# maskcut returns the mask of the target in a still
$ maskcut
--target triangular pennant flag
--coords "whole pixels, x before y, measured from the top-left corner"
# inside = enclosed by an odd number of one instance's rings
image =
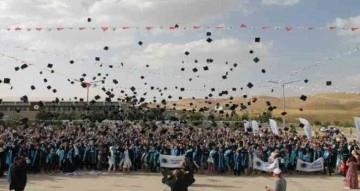
[[[176,27],[174,26],[170,26],[169,29],[172,30],[176,29]]]
[[[350,31],[355,31],[359,29],[359,28],[354,27],[350,29],[352,30]]]
[[[269,27],[263,26],[262,29],[264,30],[269,29]]]
[[[240,28],[246,28],[248,26],[244,24],[242,24],[241,23]]]
[[[285,27],[286,32],[287,31],[290,31],[294,28],[290,27]]]
[[[109,27],[101,27],[102,31],[105,32],[107,31]]]
[[[313,30],[315,28],[313,27],[308,27],[308,30]]]
[[[19,27],[17,27],[16,26],[15,31],[19,31],[23,29]]]
[[[87,28],[83,27],[79,27],[79,30],[85,30]]]
[[[223,26],[217,26],[216,29],[223,29],[225,27]]]
[[[65,29],[63,28],[57,28],[58,31]]]
[[[131,27],[122,27],[123,30],[129,29]]]
[[[202,27],[199,26],[193,26],[194,29],[198,29]]]
[[[329,29],[332,30],[336,29],[336,27],[332,26],[330,26]]]
[[[153,28],[153,27],[144,27],[148,30],[154,29]]]

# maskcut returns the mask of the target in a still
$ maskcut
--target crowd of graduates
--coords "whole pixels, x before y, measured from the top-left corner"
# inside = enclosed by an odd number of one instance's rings
[[[255,156],[266,162],[279,161],[280,170],[285,173],[296,173],[297,158],[307,162],[312,162],[323,156],[327,174],[345,172],[339,167],[352,155],[357,156],[359,148],[355,141],[349,143],[343,134],[332,134],[324,133],[315,135],[312,139],[281,130],[279,135],[275,135],[268,128],[262,127],[258,133],[248,132],[242,127],[188,127],[164,126],[152,124],[141,125],[121,124],[99,124],[95,125],[79,124],[52,125],[35,123],[30,125],[0,126],[0,175],[4,175],[15,157],[21,157],[25,159],[28,172],[33,173],[54,173],[59,172],[66,173],[84,171],[123,171],[161,172],[159,154],[179,156],[183,155],[193,166],[195,173],[220,174],[248,175],[259,172],[252,169],[252,161]]]

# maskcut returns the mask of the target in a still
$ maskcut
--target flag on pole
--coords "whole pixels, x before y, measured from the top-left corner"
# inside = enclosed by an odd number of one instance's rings
[[[360,138],[360,117],[354,117],[354,122],[357,134],[357,139],[359,142]]]
[[[276,135],[279,135],[278,127],[276,121],[272,119],[269,119],[269,122],[272,133]]]
[[[310,125],[309,121],[303,118],[299,118],[300,123],[304,126],[303,127],[305,134],[308,138],[309,139],[311,139],[312,135],[311,125]]]

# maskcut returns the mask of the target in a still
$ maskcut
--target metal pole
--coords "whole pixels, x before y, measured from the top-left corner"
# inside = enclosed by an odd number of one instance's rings
[[[285,84],[282,84],[283,94],[283,112],[286,112],[286,108],[284,107],[286,107],[285,102]],[[284,129],[286,126],[286,118],[284,114],[283,116],[283,125]]]

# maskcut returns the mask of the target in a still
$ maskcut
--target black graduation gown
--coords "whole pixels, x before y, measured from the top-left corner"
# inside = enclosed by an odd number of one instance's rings
[[[27,178],[26,169],[25,165],[19,165],[16,163],[15,163],[11,165],[10,170],[10,190],[24,190],[27,182]]]

